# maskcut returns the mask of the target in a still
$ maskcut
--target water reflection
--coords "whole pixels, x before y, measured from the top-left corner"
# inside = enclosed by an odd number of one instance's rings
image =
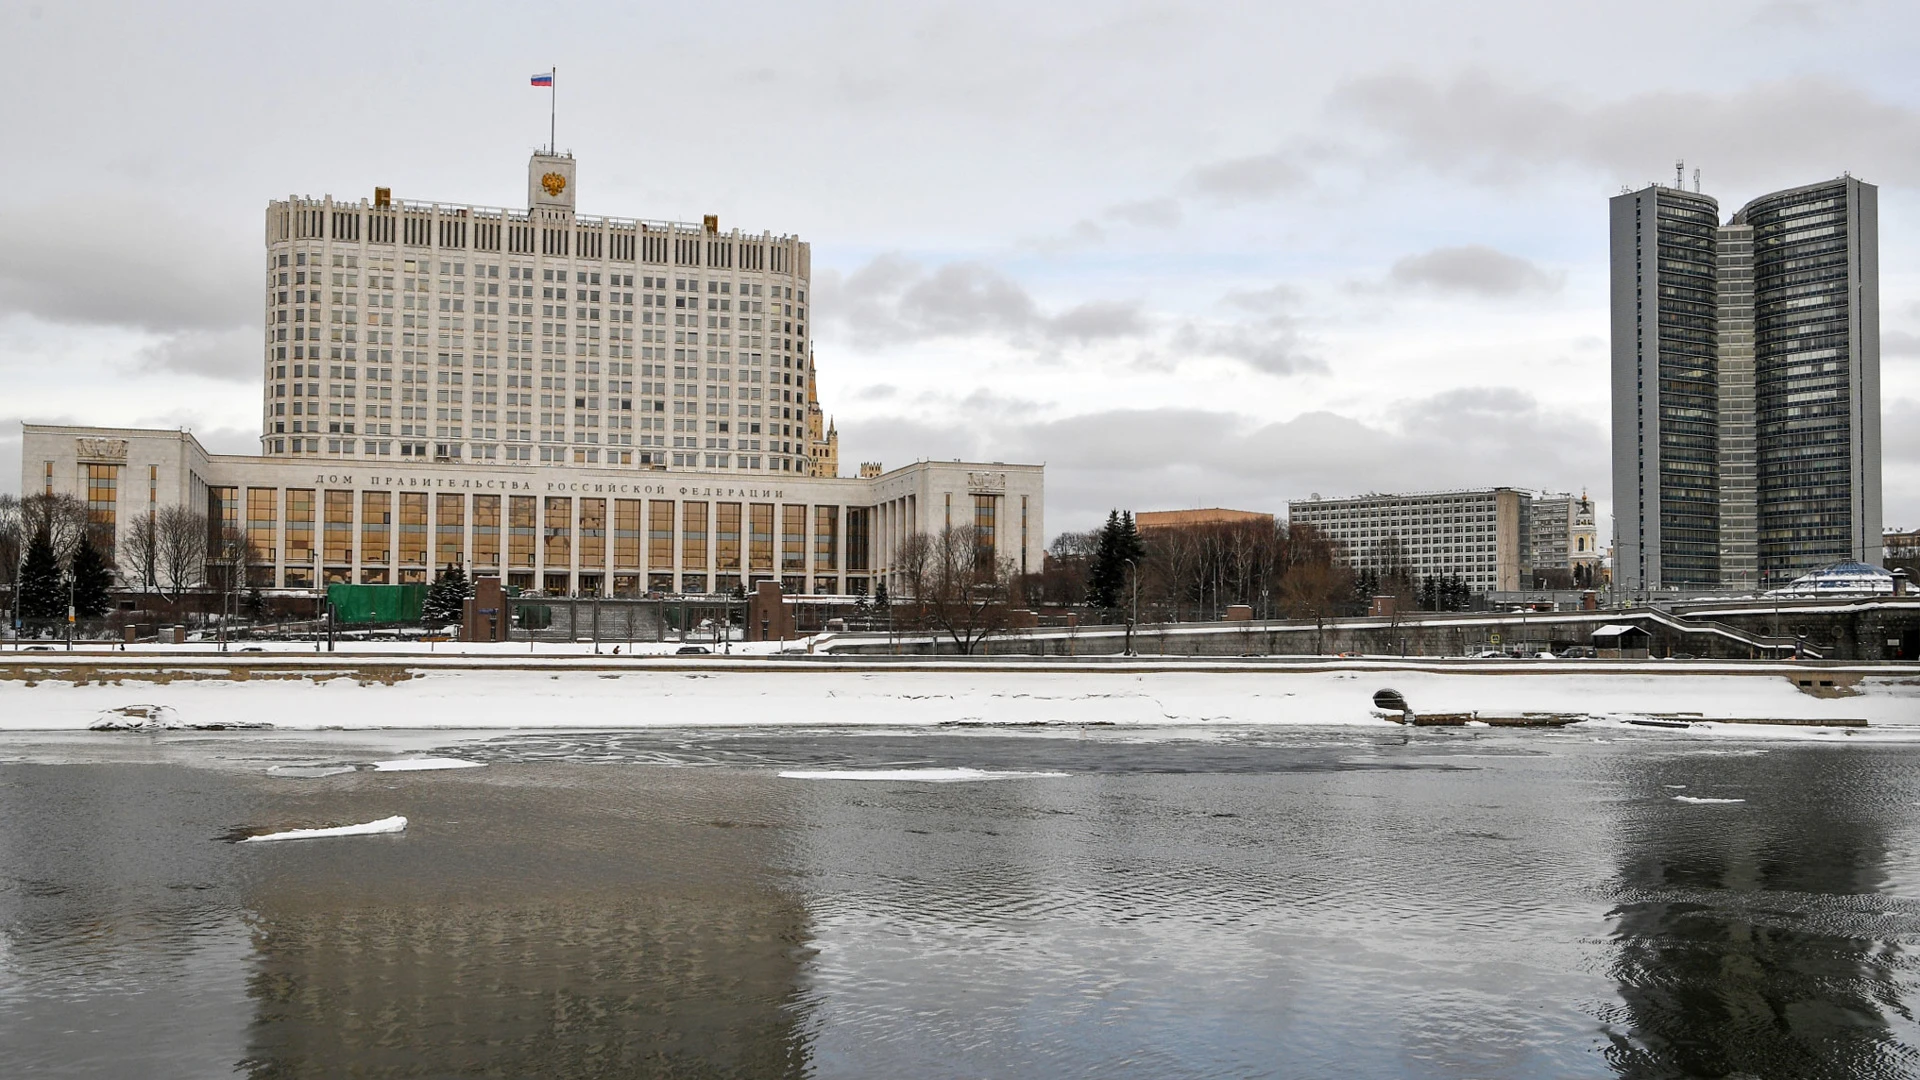
[[[1665,757],[1637,763],[1638,809],[1623,816],[1609,973],[1619,984],[1619,1004],[1601,1011],[1611,1043],[1608,1059],[1621,1077],[1813,1076],[1911,1076],[1920,1060],[1913,1050],[1914,1020],[1905,1003],[1916,989],[1913,963],[1900,943],[1920,931],[1920,907],[1882,894],[1888,883],[1889,826],[1904,818],[1902,789],[1911,792],[1910,770],[1854,751],[1800,751],[1713,758]],[[1685,804],[1671,797],[1682,790],[1710,797],[1747,798],[1742,804]]]
[[[246,1065],[253,1077],[543,1076],[778,1077],[803,1075],[807,1058],[794,999],[798,968],[808,955],[806,911],[766,870],[773,832],[766,821],[732,821],[698,792],[674,790],[675,776],[604,776],[588,791],[550,785],[508,769],[491,769],[486,781],[415,784],[408,813],[428,824],[392,841],[281,853],[248,895],[255,918],[254,1020]],[[517,800],[537,805],[538,813],[514,814]]]

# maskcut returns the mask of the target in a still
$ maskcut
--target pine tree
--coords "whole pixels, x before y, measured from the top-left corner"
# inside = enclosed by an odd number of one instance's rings
[[[1092,564],[1088,571],[1087,602],[1097,608],[1110,610],[1118,606],[1118,596],[1124,581],[1125,567],[1122,549],[1125,544],[1125,530],[1119,510],[1111,510],[1106,523],[1100,531]]]
[[[19,611],[23,622],[30,626],[46,626],[64,617],[66,604],[66,584],[48,531],[43,529],[35,533],[28,547],[19,582]]]
[[[891,605],[891,598],[885,581],[881,580],[876,583],[874,593],[874,605],[877,610],[883,613],[890,611]]]
[[[447,565],[430,586],[422,605],[422,622],[432,628],[460,622],[464,614],[464,601],[473,594],[462,566],[456,563]]]
[[[112,570],[93,543],[90,535],[83,534],[72,558],[71,575],[72,606],[77,617],[90,619],[103,617],[111,607],[110,591],[113,581]]]

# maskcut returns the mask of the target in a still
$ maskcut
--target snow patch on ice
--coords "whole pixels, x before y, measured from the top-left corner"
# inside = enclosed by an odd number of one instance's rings
[[[325,838],[348,836],[398,833],[404,831],[408,823],[408,818],[396,815],[372,822],[327,828],[299,829],[244,838],[240,843]]]
[[[778,773],[780,777],[789,779],[953,783],[1005,779],[1056,778],[1068,776],[1066,772],[985,770],[961,767],[957,768],[827,770],[788,770]]]
[[[1675,801],[1693,804],[1730,804],[1743,803],[1747,800],[1740,798],[1728,798],[1698,797],[1683,795],[1674,795],[1669,797]]]
[[[423,757],[395,759],[373,763],[373,770],[383,772],[447,770],[483,767],[485,763],[460,759],[439,757]]]

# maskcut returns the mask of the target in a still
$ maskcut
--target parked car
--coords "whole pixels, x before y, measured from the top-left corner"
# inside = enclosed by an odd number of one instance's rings
[[[1593,647],[1576,645],[1565,648],[1558,656],[1562,659],[1588,659],[1597,658],[1597,652]]]
[[[1470,659],[1510,659],[1512,658],[1506,651],[1489,649],[1471,654]]]
[[[706,647],[698,645],[683,645],[676,650],[676,655],[711,655],[711,650]]]

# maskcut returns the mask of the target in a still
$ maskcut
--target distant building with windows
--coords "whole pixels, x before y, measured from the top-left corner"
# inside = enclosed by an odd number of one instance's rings
[[[1602,557],[1598,550],[1594,503],[1584,492],[1579,495],[1542,493],[1531,496],[1528,505],[1528,566],[1535,571],[1565,571],[1578,577],[1584,572],[1592,574],[1591,580],[1598,580],[1597,570]]]
[[[1881,558],[1881,437],[1877,187],[1844,176],[1761,196],[1722,223],[1715,198],[1658,183],[1614,197],[1610,206],[1613,466],[1616,582],[1630,591],[1777,587],[1834,562],[1877,563]]]
[[[1473,593],[1510,592],[1521,588],[1524,569],[1529,565],[1529,494],[1519,489],[1499,487],[1414,494],[1372,494],[1358,497],[1326,499],[1318,495],[1288,504],[1289,524],[1311,525],[1338,545],[1343,561],[1358,573],[1384,573],[1404,566],[1418,579],[1459,576]]]
[[[70,493],[86,500],[90,518],[110,557],[135,518],[177,504],[206,512],[212,531],[246,538],[248,583],[263,589],[311,589],[317,583],[398,584],[428,582],[439,568],[456,564],[524,591],[558,595],[631,596],[646,593],[728,593],[774,579],[790,594],[867,595],[883,580],[895,596],[909,595],[895,558],[909,535],[965,525],[978,528],[982,543],[1023,573],[1040,568],[1044,555],[1042,466],[922,462],[861,478],[680,473],[590,466],[418,461],[334,462],[210,453],[188,432],[28,424],[23,426],[23,492]]]
[[[526,210],[398,199],[379,187],[370,201],[290,196],[267,206],[262,454],[338,460],[538,463],[792,475],[829,475],[838,449],[823,425],[809,337],[810,246],[794,236],[722,230],[712,215],[697,223],[587,216],[576,212],[576,167],[572,155],[541,152],[529,159]]]
[[[1135,527],[1141,531],[1163,528],[1217,525],[1254,524],[1272,527],[1276,518],[1270,513],[1219,508],[1160,511],[1142,511],[1134,514]]]

